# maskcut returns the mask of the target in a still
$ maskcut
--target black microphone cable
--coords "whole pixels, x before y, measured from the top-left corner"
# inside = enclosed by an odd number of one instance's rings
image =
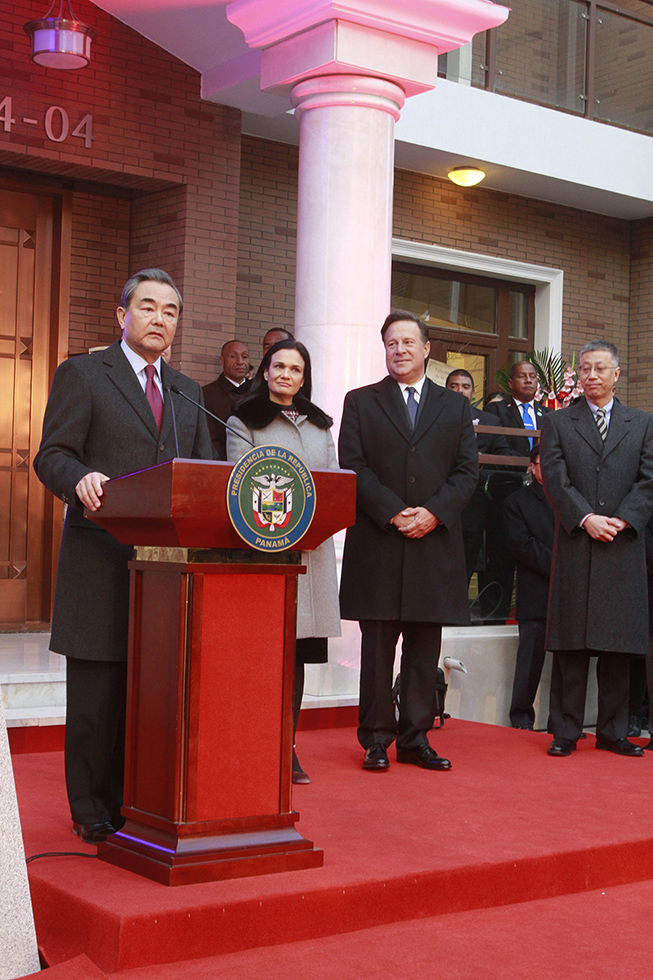
[[[255,444],[248,438],[235,430],[224,421],[198,402],[193,399],[180,389],[174,385],[170,385],[169,388],[175,393],[179,394],[196,407],[224,426],[227,431],[240,438],[255,448]]]

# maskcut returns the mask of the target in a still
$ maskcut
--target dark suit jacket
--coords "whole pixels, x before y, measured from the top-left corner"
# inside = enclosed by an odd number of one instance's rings
[[[215,381],[203,387],[202,391],[206,408],[225,422],[234,414],[234,407],[241,398],[248,393],[252,382],[248,380],[236,388],[222,372]],[[207,415],[207,421],[210,437],[215,451],[214,458],[227,461],[226,444],[226,430],[224,426]]]
[[[509,398],[503,401],[490,403],[484,410],[498,417],[500,425],[509,428],[525,428],[521,411],[513,399]],[[506,437],[510,448],[511,454],[519,456],[528,456],[530,452],[530,443],[528,437],[523,438],[515,437]],[[535,427],[541,430],[544,417],[553,410],[536,402],[534,404]]]
[[[341,612],[344,619],[369,619],[464,624],[469,621],[466,574],[460,516],[475,487],[478,476],[477,448],[467,399],[426,379],[414,431],[398,383],[386,376],[381,382],[349,392],[345,399],[339,444],[340,465],[357,473],[357,508],[355,525],[347,530],[341,584]],[[402,508],[422,505],[434,513],[443,523],[421,539],[407,539],[389,522]]]
[[[487,465],[481,467],[481,471],[474,494],[462,512],[462,526],[464,532],[481,532],[485,530],[487,521],[488,497],[486,491],[486,484],[489,474]],[[492,455],[510,455],[510,450],[505,436],[482,433],[477,432],[476,425],[497,426],[497,420],[494,415],[476,408],[472,406],[471,411],[477,442],[477,453]]]
[[[106,350],[69,359],[61,364],[55,373],[45,414],[41,445],[33,464],[38,477],[50,491],[69,504],[60,553],[55,596],[51,649],[64,655],[93,660],[125,660],[127,655],[128,601],[129,575],[127,565],[133,552],[85,517],[74,488],[82,477],[95,470],[113,478],[172,459],[176,456],[170,399],[174,402],[180,457],[212,458],[211,444],[203,414],[179,394],[165,392],[162,426],[160,434],[142,388],[118,341]],[[201,401],[200,386],[162,362],[162,386],[174,385],[197,401]]]
[[[653,415],[626,407],[615,400],[605,444],[602,440],[588,404],[584,398],[576,404],[547,416],[543,430],[541,463],[545,489],[556,516],[556,525],[547,632],[547,648],[553,650],[592,650],[646,654],[648,647],[647,585],[644,530],[653,512]],[[620,517],[630,525],[610,543],[596,541],[577,525],[589,513]]]
[[[517,491],[508,498],[504,505],[504,528],[509,548],[516,562],[517,577],[516,594],[516,617],[518,621],[526,619],[546,619],[555,524],[555,518],[541,485],[534,480],[531,484]]]

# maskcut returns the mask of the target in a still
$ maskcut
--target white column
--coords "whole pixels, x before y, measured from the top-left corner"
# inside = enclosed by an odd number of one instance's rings
[[[403,88],[391,81],[369,76],[337,74],[303,80],[292,89],[292,101],[300,120],[296,311],[296,335],[307,347],[315,364],[313,400],[339,422],[344,394],[350,389],[377,380],[386,373],[379,330],[390,307],[394,126],[405,100]]]

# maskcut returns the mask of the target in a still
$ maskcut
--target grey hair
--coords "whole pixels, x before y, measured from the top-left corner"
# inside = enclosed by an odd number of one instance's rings
[[[123,309],[127,310],[139,285],[144,282],[151,281],[168,285],[174,290],[178,298],[179,304],[179,313],[181,314],[183,307],[183,300],[180,292],[178,288],[170,275],[162,269],[156,268],[149,268],[141,270],[130,277],[122,290],[120,301],[120,305]]]
[[[596,339],[585,344],[580,352],[579,359],[579,363],[584,353],[599,351],[606,351],[610,354],[612,361],[612,366],[616,368],[619,364],[619,356],[617,347],[610,342],[598,339]]]

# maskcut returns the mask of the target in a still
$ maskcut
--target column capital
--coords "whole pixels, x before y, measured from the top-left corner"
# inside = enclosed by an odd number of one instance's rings
[[[350,74],[369,75],[394,81],[410,96],[432,89],[437,83],[437,55],[466,44],[478,32],[503,23],[509,10],[485,0],[285,0],[235,0],[227,6],[227,18],[242,30],[249,47],[261,49],[261,90],[288,96],[291,87],[303,79],[321,75]]]
[[[509,9],[487,0],[292,0],[281,3],[277,0],[233,0],[226,8],[227,19],[243,31],[247,44],[251,47],[263,48],[330,20],[350,22],[435,46],[441,54],[469,42],[474,34],[499,25],[507,19]]]

